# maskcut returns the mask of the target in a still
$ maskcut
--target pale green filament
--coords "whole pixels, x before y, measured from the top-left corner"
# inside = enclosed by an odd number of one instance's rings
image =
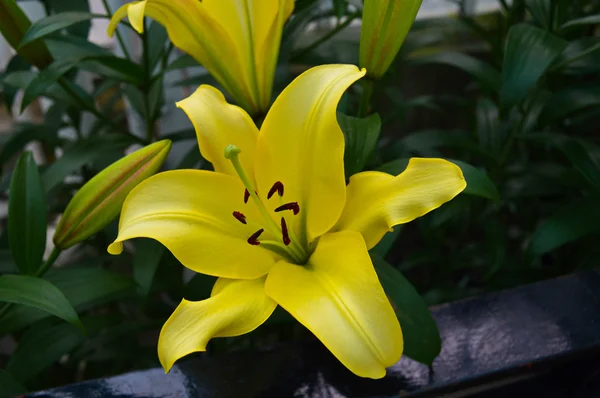
[[[225,148],[224,155],[226,159],[230,160],[240,179],[249,193],[267,223],[265,227],[273,236],[277,237],[282,235],[281,228],[272,217],[262,201],[258,196],[252,183],[245,172],[238,157],[242,150],[238,147],[230,144]],[[308,252],[300,245],[292,231],[291,224],[288,227],[288,233],[292,239],[290,245],[286,246],[285,244],[272,240],[261,240],[267,247],[276,248],[275,252],[280,253],[281,249],[298,264],[304,263],[308,258]]]

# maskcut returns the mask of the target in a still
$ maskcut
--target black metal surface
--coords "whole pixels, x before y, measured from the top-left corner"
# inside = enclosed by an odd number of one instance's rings
[[[325,349],[317,342],[300,345],[285,345],[270,351],[184,361],[167,375],[160,369],[135,372],[107,379],[91,381],[28,395],[36,398],[107,397],[192,397],[196,398],[217,397],[264,397],[341,398],[410,396],[414,397],[437,396],[452,392],[453,396],[470,397],[531,396],[532,392],[548,392],[536,396],[553,397],[600,396],[600,271],[586,272],[448,304],[433,309],[443,340],[442,354],[435,360],[432,373],[427,367],[405,358],[388,370],[388,375],[382,380],[361,379],[351,374]]]

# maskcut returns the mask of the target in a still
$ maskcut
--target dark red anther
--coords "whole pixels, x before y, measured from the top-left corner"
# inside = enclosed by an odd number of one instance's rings
[[[276,208],[274,212],[279,212],[287,210],[293,210],[293,214],[296,215],[300,212],[300,208],[298,202],[292,202],[285,204]]]
[[[233,214],[234,217],[239,221],[244,224],[247,224],[246,220],[246,216],[240,212],[236,211],[234,211]]]
[[[258,237],[264,232],[264,229],[261,229],[257,231],[248,238],[247,242],[252,245],[258,245],[261,243],[258,241]]]
[[[288,229],[284,217],[282,217],[281,220],[281,226],[282,230],[283,242],[286,246],[290,244],[291,242],[290,237],[289,239]]]
[[[246,189],[245,188],[244,197],[244,203],[247,203],[249,199],[250,195],[249,191]]]
[[[284,188],[283,184],[279,181],[278,181],[276,182],[275,182],[269,191],[267,197],[267,199],[270,199],[273,195],[276,191],[280,197],[283,196],[284,192]]]

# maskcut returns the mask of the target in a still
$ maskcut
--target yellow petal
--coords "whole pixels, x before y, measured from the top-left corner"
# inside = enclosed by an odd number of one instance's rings
[[[345,182],[343,161],[344,145],[344,138],[336,117],[336,109],[341,96],[351,84],[363,76],[365,72],[352,65],[324,65],[310,69],[297,78],[282,92],[273,105],[265,119],[260,132],[255,160],[255,175],[260,192],[267,192],[274,182],[281,181],[285,187],[285,201],[299,201],[301,221],[296,225],[305,225],[308,239],[312,240],[329,230],[336,222],[342,210],[345,198]]]
[[[180,108],[184,110],[194,126],[202,156],[213,164],[215,171],[237,176],[231,162],[224,157],[224,149],[232,143],[241,149],[240,160],[250,178],[253,178],[253,168],[254,154],[258,131],[252,120],[244,110],[236,106],[228,104],[222,94],[216,89],[207,85],[202,85],[189,97],[175,104]]]
[[[454,164],[442,159],[412,158],[404,172],[395,177],[386,173],[370,171],[356,174],[350,178],[350,182],[347,188],[347,199],[343,214],[334,229],[356,231],[361,233],[369,249],[375,246],[385,234],[395,225],[406,223],[424,215],[452,199],[464,189],[466,185],[461,169]]]
[[[315,334],[332,353],[348,368],[356,374],[363,377],[378,378],[385,376],[385,369],[398,361],[403,351],[403,340],[400,326],[393,310],[380,284],[369,257],[364,241],[358,233],[346,231],[322,236],[315,251],[306,266],[293,265],[283,261],[277,263],[268,276],[264,291],[300,322]]]
[[[165,245],[183,265],[197,272],[222,277],[241,279],[252,279],[265,275],[276,260],[271,252],[261,246],[250,245],[247,240],[259,227],[251,225],[254,220],[262,220],[259,211],[252,202],[245,204],[243,200],[245,188],[239,179],[215,172],[195,170],[175,170],[161,173],[149,178],[136,187],[128,196],[123,206],[117,240],[107,248],[112,255],[122,252],[122,241],[139,237],[153,238]],[[232,215],[234,211],[241,211],[248,219],[248,225],[242,224]]]
[[[219,291],[213,294],[209,299],[197,302],[191,302],[184,299],[164,325],[161,331],[158,344],[158,353],[161,364],[167,373],[175,361],[191,353],[206,350],[206,345],[212,337],[230,337],[245,334],[255,329],[267,320],[276,307],[276,303],[264,294],[264,278],[250,280],[218,280],[214,289]]]
[[[254,110],[256,106],[253,92],[249,85],[249,74],[247,64],[248,55],[240,52],[240,39],[230,33],[217,18],[221,14],[211,15],[208,11],[205,3],[213,4],[214,0],[199,1],[195,0],[146,0],[127,4],[118,9],[111,21],[108,31],[111,35],[120,20],[124,18],[127,9],[131,24],[140,32],[143,28],[141,16],[145,15],[155,20],[166,28],[170,39],[174,45],[194,58],[206,68],[211,74],[235,99],[245,109]]]
[[[267,110],[270,104],[273,83],[284,23],[292,13],[294,6],[294,0],[256,0],[252,2],[252,21],[254,28],[254,61],[256,66],[259,94],[260,92],[260,106],[262,110]]]

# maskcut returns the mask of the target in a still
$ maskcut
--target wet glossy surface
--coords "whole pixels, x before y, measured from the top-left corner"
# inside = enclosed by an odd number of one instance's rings
[[[378,381],[358,378],[350,373],[318,343],[283,346],[268,352],[248,353],[216,358],[206,358],[184,362],[166,376],[160,368],[131,373],[107,379],[87,382],[28,395],[28,397],[66,398],[77,397],[198,397],[273,397],[334,398],[421,396],[440,394],[445,391],[471,391],[473,397],[504,396],[487,394],[510,394],[504,390],[479,395],[478,389],[521,380],[510,388],[534,389],[547,388],[551,397],[578,396],[578,392],[555,395],[561,393],[560,387],[552,385],[552,381],[563,382],[569,378],[584,386],[582,396],[587,397],[586,389],[600,393],[600,386],[589,382],[600,378],[600,317],[600,270],[582,273],[440,306],[433,310],[443,339],[442,354],[435,360],[432,373],[427,367],[404,358],[389,370],[386,378]],[[512,391],[511,397],[532,395],[520,395]]]

